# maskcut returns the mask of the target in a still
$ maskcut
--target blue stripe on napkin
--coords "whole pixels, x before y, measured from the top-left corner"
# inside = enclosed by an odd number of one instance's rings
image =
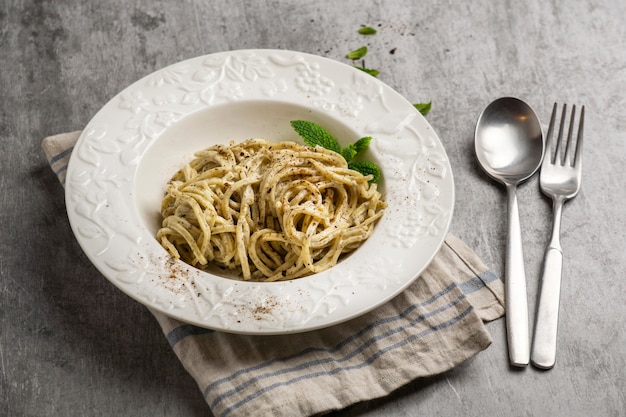
[[[484,289],[487,284],[496,280],[499,279],[493,272],[489,271],[485,271],[484,273],[476,275],[463,283],[459,284],[460,289],[467,295],[477,292]]]
[[[182,340],[189,336],[193,336],[211,333],[214,331],[209,329],[208,329],[189,324],[183,324],[169,332],[166,337],[169,344],[172,348],[178,343]]]
[[[52,165],[66,156],[69,156],[72,152],[74,147],[70,147],[53,156],[49,159],[49,164]],[[67,168],[67,167],[68,166],[64,167]]]

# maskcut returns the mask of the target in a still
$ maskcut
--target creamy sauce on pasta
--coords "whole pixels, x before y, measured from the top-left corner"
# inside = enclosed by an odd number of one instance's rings
[[[341,155],[320,147],[312,148],[292,142],[271,143],[261,139],[251,139],[238,144],[216,145],[196,153],[194,159],[175,174],[167,186],[161,209],[163,220],[157,238],[161,244],[173,256],[201,269],[211,264],[239,272],[243,280],[264,281],[288,280],[323,271],[335,265],[341,255],[353,251],[372,234],[375,223],[382,215],[386,206],[376,185],[368,182],[370,178],[350,169]]]

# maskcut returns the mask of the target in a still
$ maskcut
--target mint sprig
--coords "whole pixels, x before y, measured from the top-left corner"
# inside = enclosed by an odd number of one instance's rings
[[[369,161],[353,161],[348,164],[349,168],[358,172],[365,176],[371,175],[374,177],[369,181],[372,183],[376,183],[380,178],[381,172],[378,166],[373,163]]]
[[[377,33],[377,30],[371,27],[365,26],[360,28],[359,27],[358,33],[364,35],[372,35]]]
[[[432,102],[427,102],[429,103],[417,103],[412,105],[424,116],[426,116],[430,111],[432,106]]]
[[[376,69],[368,68],[367,68],[363,66],[354,66],[354,68],[358,69],[375,77],[377,77],[380,73],[380,71]]]
[[[346,58],[353,60],[357,60],[362,58],[366,55],[368,50],[366,46],[363,46],[359,48],[349,52],[346,54]]]
[[[303,120],[295,120],[290,122],[295,131],[303,138],[305,143],[310,147],[314,147],[318,145],[338,153],[341,153],[341,148],[337,140],[325,129],[321,126],[315,123]]]
[[[372,139],[372,138],[368,136],[360,139],[344,148],[342,148],[340,153],[348,163],[363,153],[367,148]]]
[[[380,179],[381,173],[380,168],[374,163],[367,161],[354,161],[354,159],[364,153],[373,138],[368,136],[360,138],[360,139],[346,147],[341,147],[335,137],[323,127],[316,123],[304,120],[293,120],[290,123],[293,128],[303,139],[306,144],[311,147],[320,146],[338,153],[346,160],[349,168],[361,173],[364,176],[371,175],[374,177],[368,182],[375,183]]]

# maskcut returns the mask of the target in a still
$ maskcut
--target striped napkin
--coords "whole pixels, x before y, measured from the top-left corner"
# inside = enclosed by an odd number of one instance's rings
[[[483,322],[500,318],[504,313],[503,284],[461,240],[449,234],[442,248],[426,271],[409,288],[389,302],[369,313],[345,323],[324,329],[298,334],[267,336],[236,335],[197,327],[170,318],[157,311],[152,311],[172,348],[186,369],[196,381],[215,417],[259,416],[310,416],[340,409],[355,403],[384,396],[417,378],[439,374],[456,366],[488,347],[492,342]],[[42,145],[50,166],[63,184],[70,155],[80,132],[72,132],[44,138]]]

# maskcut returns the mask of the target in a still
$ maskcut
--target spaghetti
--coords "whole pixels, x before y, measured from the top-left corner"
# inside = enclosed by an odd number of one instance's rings
[[[161,208],[163,219],[157,238],[172,256],[202,269],[210,263],[227,269],[239,271],[244,280],[263,281],[289,280],[323,271],[335,265],[341,255],[352,251],[371,235],[376,220],[382,216],[386,206],[376,185],[368,182],[371,178],[349,169],[341,154],[320,147],[312,148],[292,142],[271,143],[261,139],[250,139],[238,144],[216,145],[196,153],[194,159],[175,174],[168,184]]]

